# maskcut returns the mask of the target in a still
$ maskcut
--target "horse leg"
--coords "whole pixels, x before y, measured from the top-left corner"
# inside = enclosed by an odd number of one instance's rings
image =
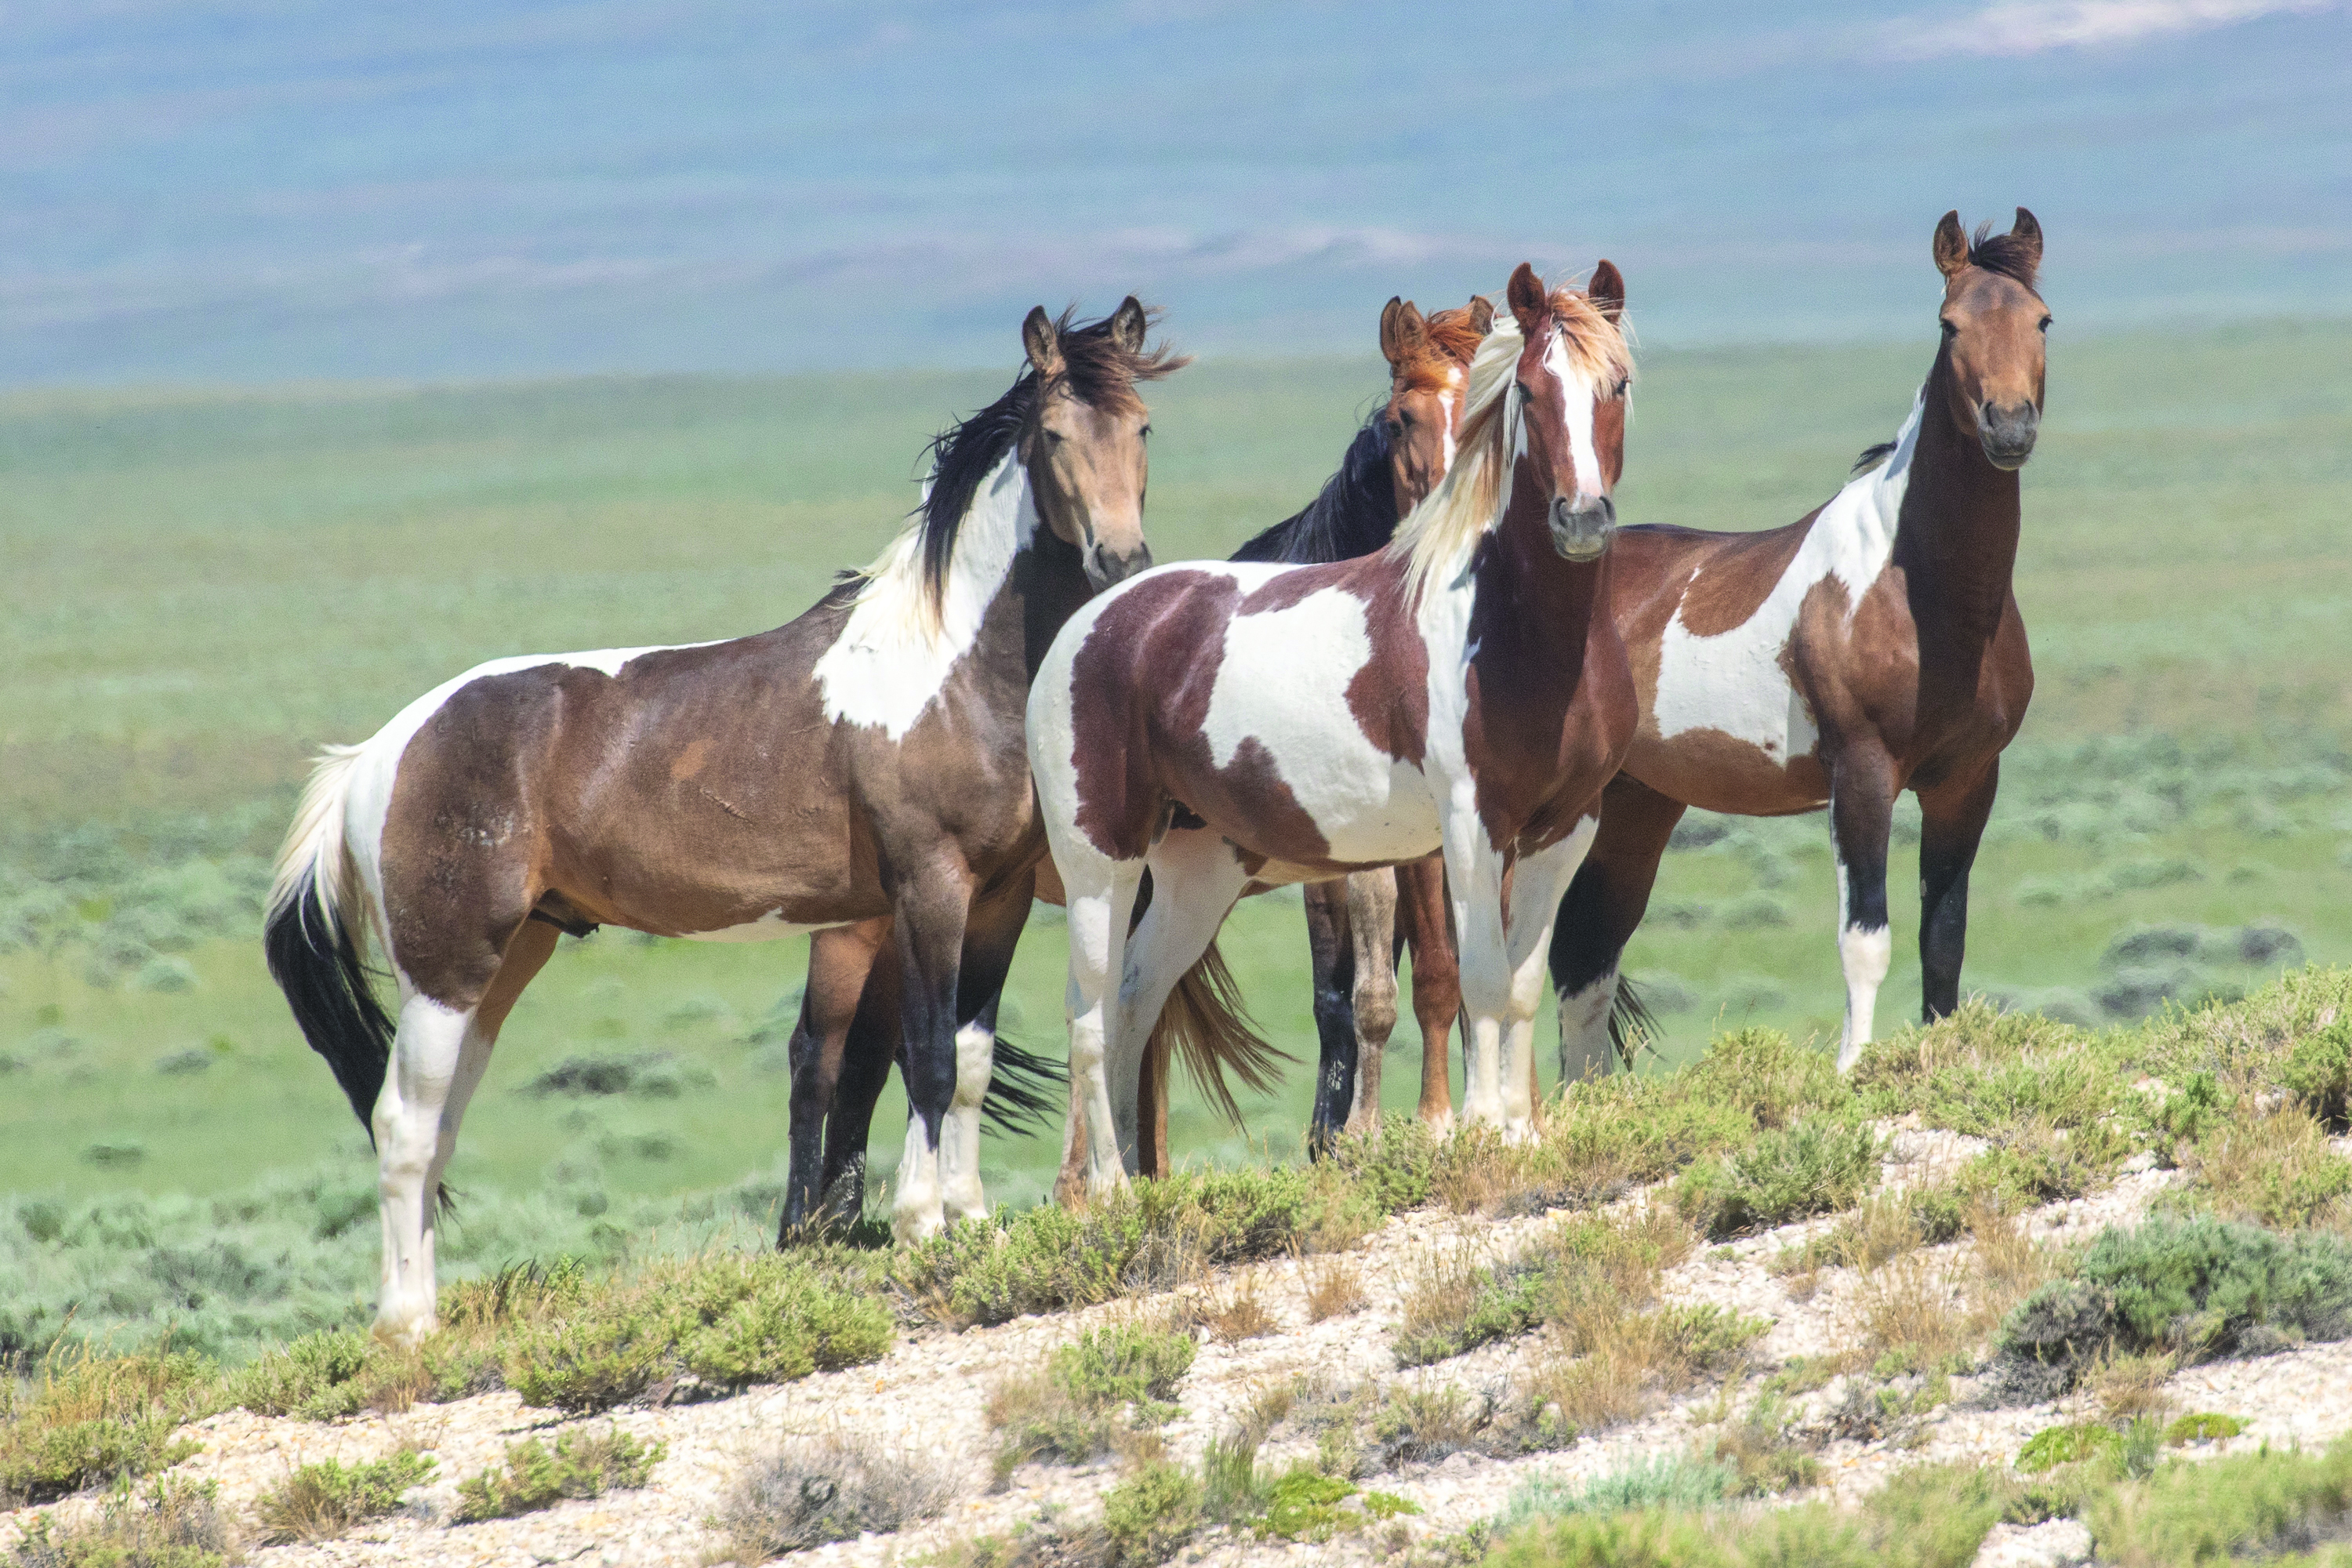
[[[1313,982],[1312,998],[1318,1039],[1318,1068],[1308,1138],[1309,1156],[1320,1158],[1349,1116],[1358,1068],[1356,1024],[1351,1016],[1355,951],[1349,925],[1349,900],[1344,878],[1308,884],[1303,889]]]
[[[405,976],[391,1062],[371,1121],[378,1151],[383,1251],[376,1337],[394,1346],[412,1349],[436,1327],[436,1249],[437,1221],[436,1196],[453,1153],[462,1115],[485,1071],[497,1035],[516,999],[553,952],[561,931],[553,926],[517,917],[498,947],[500,955],[488,983],[469,995],[438,1000],[407,984]]]
[[[1064,884],[1069,952],[1066,1005],[1069,1044],[1069,1109],[1066,1130],[1064,1173],[1055,1186],[1057,1201],[1077,1203],[1070,1172],[1076,1162],[1084,1159],[1084,1191],[1100,1193],[1123,1185],[1126,1178],[1106,1064],[1107,1050],[1118,1022],[1118,982],[1124,963],[1129,922],[1145,871],[1144,860],[1113,860],[1080,838],[1053,842],[1054,857]],[[1125,1105],[1130,1118],[1136,1110],[1131,1085]]]
[[[1386,868],[1345,878],[1355,980],[1351,996],[1358,1071],[1346,1131],[1358,1136],[1376,1136],[1380,1126],[1381,1088],[1384,1055],[1396,1021],[1395,931],[1399,891],[1394,873]]]
[[[1685,806],[1621,772],[1603,791],[1601,824],[1590,854],[1578,869],[1560,905],[1550,944],[1549,967],[1558,1004],[1562,1084],[1608,1075],[1618,1063],[1609,1024],[1619,989],[1622,952],[1644,914],[1662,857]]]
[[[1171,992],[1207,949],[1250,879],[1230,845],[1215,833],[1193,830],[1168,832],[1147,856],[1153,889],[1151,904],[1127,940],[1123,954],[1118,1009],[1118,1026],[1107,1058],[1110,1103],[1126,1116],[1117,1127],[1118,1146],[1129,1172],[1136,1170],[1139,1069],[1148,1042]]]
[[[1412,1003],[1423,1039],[1423,1070],[1417,1116],[1441,1134],[1453,1123],[1449,1066],[1449,1042],[1462,1005],[1460,974],[1447,905],[1443,856],[1434,855],[1395,868],[1398,893],[1396,918],[1400,945],[1409,945],[1412,956]]]
[[[967,922],[958,983],[955,1089],[940,1152],[943,1205],[949,1219],[984,1217],[987,1212],[979,1167],[982,1109],[992,1072],[997,1011],[1013,954],[1033,902],[1034,873],[1024,873],[973,907]]]
[[[1966,934],[1968,885],[1972,864],[1998,790],[1999,759],[1996,754],[1974,780],[1919,793],[1923,819],[1920,855],[1922,920],[1919,939],[1923,975],[1923,1021],[1931,1023],[1957,1008]]]
[[[1851,1068],[1872,1037],[1875,998],[1890,965],[1891,947],[1885,879],[1894,791],[1891,762],[1883,752],[1857,750],[1839,756],[1832,769],[1831,813],[1839,895],[1839,950],[1847,994],[1845,1021],[1838,1063],[1841,1072]]]
[[[780,1247],[803,1232],[828,1193],[825,1127],[835,1109],[848,1037],[878,946],[890,933],[887,917],[821,931],[811,936],[807,976],[799,1016],[787,1048],[791,1071],[790,1165],[778,1242]]]
[[[856,1223],[865,1213],[867,1157],[873,1116],[897,1056],[902,1028],[900,1010],[901,970],[894,949],[885,945],[875,955],[845,1037],[839,1078],[825,1124],[821,1224]],[[886,941],[889,933],[887,921],[877,933]]]
[[[925,1240],[944,1228],[941,1138],[957,1084],[956,1034],[960,963],[971,892],[970,875],[949,844],[933,850],[933,863],[919,868],[894,895],[894,935],[902,973],[899,1066],[909,1105],[909,1120],[898,1169],[892,1220],[894,1234],[901,1243]]]

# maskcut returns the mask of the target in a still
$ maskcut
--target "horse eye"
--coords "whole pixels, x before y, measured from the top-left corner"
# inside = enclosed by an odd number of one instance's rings
[[[1065,437],[1063,433],[1050,428],[1044,428],[1042,434],[1049,445],[1058,445],[1063,443]]]
[[[1958,329],[1956,324],[1948,320],[1938,321],[1942,335],[1947,341],[1956,338]]]
[[[1152,434],[1152,426],[1148,424],[1141,428],[1139,434],[1142,437],[1147,438]]]
[[[2038,330],[2046,334],[2052,324],[2052,318],[2046,315],[2038,321]]]
[[[1626,395],[1630,386],[1630,376],[1620,377],[1612,395],[1614,399],[1622,400]]]

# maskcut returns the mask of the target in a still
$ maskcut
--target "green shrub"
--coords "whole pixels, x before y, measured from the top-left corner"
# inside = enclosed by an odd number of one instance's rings
[[[1878,1182],[1881,1149],[1875,1134],[1863,1122],[1812,1119],[1784,1130],[1766,1130],[1712,1171],[1694,1170],[1678,1194],[1680,1205],[1717,1240],[1769,1229],[1802,1218],[1851,1207]]]
[[[577,1413],[599,1411],[636,1399],[674,1371],[681,1325],[673,1315],[632,1296],[519,1331],[509,1342],[503,1359],[503,1377],[527,1405]]]
[[[1104,1406],[1165,1401],[1192,1363],[1198,1347],[1191,1335],[1157,1329],[1143,1323],[1129,1322],[1086,1331],[1072,1343],[1056,1350],[1048,1360],[1048,1376],[1076,1398]]]
[[[255,1517],[262,1527],[264,1542],[275,1544],[331,1539],[395,1510],[404,1491],[431,1481],[436,1467],[433,1458],[404,1447],[383,1458],[347,1466],[332,1459],[299,1467],[285,1482],[262,1493],[255,1504]]]
[[[2265,1351],[2302,1340],[2338,1340],[2352,1334],[2352,1245],[2327,1235],[2283,1236],[2253,1226],[2203,1217],[2182,1220],[2158,1216],[2133,1229],[2105,1232],[2067,1278],[2042,1286],[2011,1313],[2000,1332],[1999,1352],[2030,1384],[2034,1367],[2053,1374],[2041,1382],[2065,1387],[2092,1358],[2110,1344],[2126,1354],[2167,1347],[2190,1361]]]
[[[2198,1442],[2225,1440],[2238,1436],[2244,1430],[2244,1423],[2236,1417],[2218,1413],[2193,1413],[2177,1417],[2164,1429],[2163,1441],[2168,1446],[2178,1447]]]
[[[1039,1458],[1082,1464],[1109,1449],[1118,1418],[1124,1411],[1130,1428],[1156,1427],[1177,1414],[1166,1401],[1191,1364],[1197,1348],[1191,1336],[1140,1323],[1124,1323],[1091,1330],[1053,1352],[1039,1374],[1010,1380],[992,1394],[987,1417],[1003,1436],[995,1465],[1000,1478],[1018,1464]]]
[[[534,1437],[508,1447],[503,1467],[492,1467],[459,1485],[458,1523],[521,1515],[551,1507],[560,1500],[595,1498],[609,1490],[642,1488],[667,1450],[662,1443],[648,1445],[614,1427],[604,1435],[569,1433],[558,1436],[551,1449]]]
[[[0,1502],[46,1502],[97,1482],[163,1469],[196,1452],[201,1446],[172,1436],[177,1427],[221,1407],[213,1363],[200,1356],[174,1353],[104,1357],[76,1347],[52,1354],[26,1377],[13,1364],[0,1365]]]
[[[233,1534],[217,1504],[217,1484],[160,1477],[142,1492],[135,1491],[126,1476],[103,1499],[97,1513],[61,1526],[51,1514],[38,1514],[24,1531],[8,1559],[11,1568],[221,1568],[236,1558]]]
[[[226,1399],[264,1416],[291,1415],[320,1422],[355,1414],[363,1406],[364,1386],[361,1378],[371,1358],[372,1342],[357,1331],[339,1330],[309,1334],[259,1358],[226,1380]]]
[[[2039,1474],[2064,1465],[2093,1458],[2119,1449],[2123,1436],[2113,1427],[2101,1424],[2085,1423],[2051,1426],[2037,1433],[2021,1447],[2015,1467],[2027,1474]]]
[[[1103,1526],[1112,1568],[1154,1568],[1174,1555],[1202,1527],[1202,1481],[1189,1470],[1165,1461],[1153,1461],[1143,1466],[1104,1495]]]
[[[2352,1122],[2352,1016],[2345,1016],[2321,1030],[2294,1041],[2280,1068],[2277,1082],[2333,1132],[2343,1133]]]
[[[2320,1455],[2270,1451],[2197,1462],[2170,1461],[2143,1480],[2116,1487],[2091,1498],[2084,1511],[2102,1561],[2126,1568],[2165,1568],[2266,1557],[2343,1535],[2352,1507],[2352,1442],[2339,1440]]]
[[[1623,1468],[1578,1483],[1539,1475],[1521,1483],[1512,1493],[1498,1525],[1512,1530],[1533,1520],[1580,1513],[1615,1513],[1662,1509],[1689,1510],[1713,1506],[1731,1496],[1739,1479],[1733,1467],[1684,1456],[1661,1454],[1637,1461]]]

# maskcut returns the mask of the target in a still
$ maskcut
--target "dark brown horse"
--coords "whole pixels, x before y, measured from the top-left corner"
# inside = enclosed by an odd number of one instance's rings
[[[1138,1079],[1147,1037],[1174,984],[1205,952],[1230,908],[1250,885],[1316,880],[1444,853],[1469,1027],[1466,1119],[1532,1135],[1531,1033],[1553,913],[1594,832],[1601,789],[1619,768],[1635,721],[1633,684],[1609,605],[1610,542],[1631,362],[1621,329],[1622,283],[1606,262],[1586,294],[1551,293],[1522,265],[1507,290],[1516,329],[1496,328],[1475,358],[1461,448],[1453,468],[1380,554],[1325,566],[1183,563],[1143,574],[1084,608],[1058,634],[1032,689],[1027,739],[1044,818],[1069,903],[1072,1119],[1084,1123],[1091,1188],[1116,1186],[1138,1163]],[[1129,924],[1148,867],[1155,891],[1139,924]]]
[[[1078,328],[1034,310],[1022,329],[1028,367],[1001,400],[941,438],[927,501],[877,565],[780,630],[709,645],[502,659],[470,671],[414,702],[368,742],[333,751],[314,773],[279,863],[265,937],[270,963],[312,1046],[329,1059],[378,1150],[384,1234],[378,1335],[411,1344],[435,1326],[435,1193],[502,1021],[564,932],[609,924],[701,940],[764,941],[889,914],[901,973],[899,1055],[912,1110],[895,1222],[910,1237],[940,1228],[945,1194],[978,1205],[971,1139],[943,1134],[988,1068],[978,1010],[997,993],[1031,900],[1040,836],[1021,735],[1030,676],[1058,627],[1093,593],[1150,564],[1142,531],[1148,414],[1135,388],[1182,363],[1145,348],[1147,312],[1131,297],[1108,320]],[[399,985],[397,1026],[368,990],[361,955],[373,925]]]
[[[1997,791],[2000,753],[2020,728],[2033,685],[2028,642],[2011,584],[2021,528],[2020,470],[2033,449],[2042,402],[2048,311],[2035,288],[2043,238],[2033,215],[2020,207],[2009,234],[1969,241],[1954,212],[1935,229],[1933,258],[1945,280],[1940,346],[1910,416],[1893,443],[1867,452],[1856,476],[1827,504],[1787,528],[1743,534],[1638,526],[1620,531],[1613,584],[1616,618],[1631,655],[1642,717],[1622,774],[1610,785],[1597,843],[1569,891],[1552,941],[1564,1074],[1606,1071],[1612,1058],[1605,1025],[1622,950],[1643,915],[1668,838],[1685,807],[1761,816],[1830,808],[1839,889],[1839,947],[1848,995],[1840,1067],[1850,1067],[1871,1037],[1874,997],[1891,960],[1885,874],[1894,798],[1909,787],[1922,806],[1920,948],[1929,1021],[1958,1005],[1969,873]]]
[[[1466,367],[1494,318],[1491,303],[1475,296],[1467,306],[1423,316],[1413,303],[1392,298],[1381,316],[1381,343],[1392,374],[1388,400],[1357,433],[1336,472],[1310,505],[1247,542],[1233,559],[1304,563],[1355,558],[1387,545],[1400,519],[1451,467],[1466,399]],[[863,1210],[865,1162],[874,1109],[885,1084],[898,1040],[898,967],[887,948],[888,919],[815,933],[802,1012],[790,1048],[793,1072],[792,1166],[783,1222],[788,1236],[812,1220],[853,1217]],[[1324,1060],[1318,1078],[1318,1124],[1328,1098],[1345,1118],[1359,1037],[1378,1055],[1394,1021],[1396,941],[1413,942],[1415,1008],[1424,1026],[1423,1101],[1450,1115],[1445,1046],[1460,997],[1443,901],[1443,869],[1434,857],[1405,868],[1412,894],[1398,921],[1395,885],[1386,868],[1306,889]],[[1213,953],[1179,985],[1150,1039],[1139,1090],[1143,1173],[1167,1170],[1166,1111],[1171,1058],[1180,1051],[1216,1103],[1236,1121],[1240,1113],[1223,1077],[1229,1068],[1255,1089],[1269,1085],[1274,1063],[1235,1023],[1230,984]],[[1003,1079],[1008,1060],[1027,1068],[1031,1059],[997,1038],[990,1094],[1014,1113],[1031,1110],[1036,1100]],[[1048,859],[1040,864],[1040,900],[1063,901]],[[997,1003],[992,998],[974,1026],[993,1032]],[[977,1128],[969,1116],[950,1124],[959,1135]]]

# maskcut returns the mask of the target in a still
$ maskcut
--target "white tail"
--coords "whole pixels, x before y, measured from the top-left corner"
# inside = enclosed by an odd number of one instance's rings
[[[305,785],[292,824],[275,860],[268,915],[274,920],[313,889],[323,910],[350,927],[363,952],[369,910],[368,900],[352,898],[355,868],[345,837],[346,806],[353,774],[369,748],[363,744],[324,746]]]

